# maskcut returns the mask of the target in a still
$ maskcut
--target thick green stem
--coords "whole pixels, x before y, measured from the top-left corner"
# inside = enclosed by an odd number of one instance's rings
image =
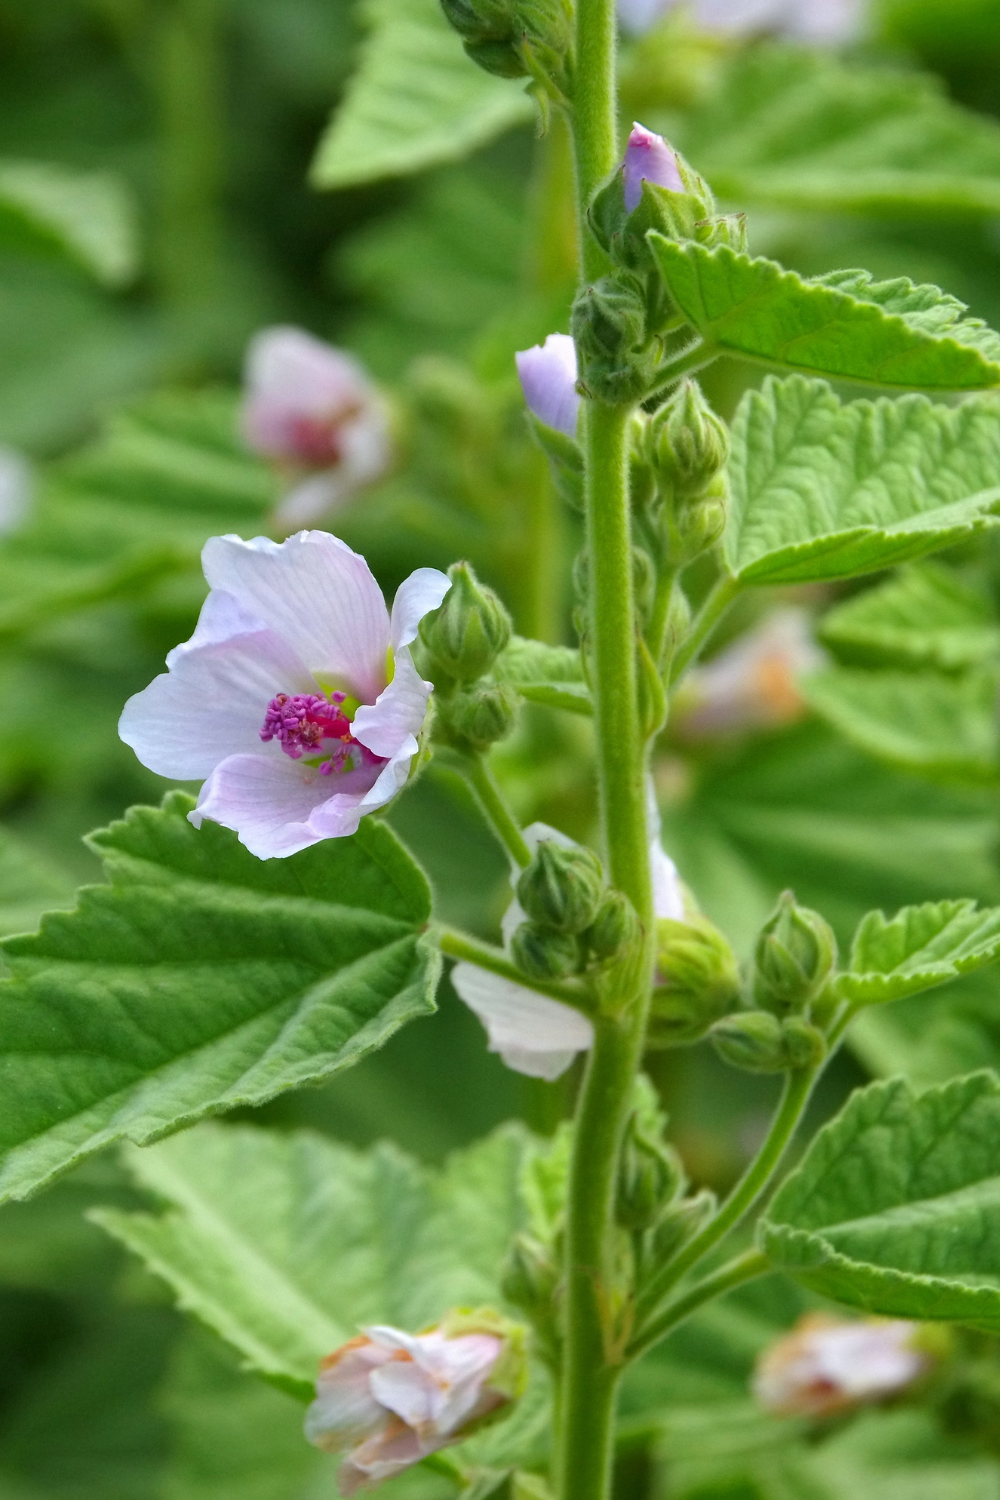
[[[608,270],[607,257],[589,231],[586,214],[590,199],[601,181],[611,173],[617,164],[616,17],[614,0],[576,0],[576,69],[572,123],[576,177],[582,280],[594,281]]]
[[[754,1250],[748,1250],[697,1283],[665,1308],[658,1317],[648,1324],[640,1337],[629,1349],[630,1361],[639,1358],[701,1306],[748,1281],[770,1273],[772,1269],[765,1255]]]
[[[666,647],[666,635],[675,584],[679,570],[664,565],[659,572],[647,636],[650,653],[658,668],[662,668]]]
[[[741,1221],[768,1188],[780,1164],[809,1100],[819,1069],[813,1068],[788,1074],[781,1099],[764,1144],[716,1215],[647,1285],[638,1307],[639,1342],[644,1343],[648,1324],[643,1323],[643,1317],[649,1318],[670,1289]]]
[[[584,986],[572,980],[552,981],[529,979],[501,950],[454,929],[442,927],[436,930],[440,948],[447,956],[467,962],[587,1013],[593,1012],[593,1001]]]
[[[462,772],[470,783],[492,829],[514,862],[523,869],[530,864],[532,856],[519,827],[485,758],[480,755],[461,755],[458,762]]]
[[[677,683],[685,670],[697,657],[718,624],[741,590],[740,582],[729,574],[723,574],[713,587],[693,622],[688,636],[675,655],[671,665],[670,680],[671,687]]]

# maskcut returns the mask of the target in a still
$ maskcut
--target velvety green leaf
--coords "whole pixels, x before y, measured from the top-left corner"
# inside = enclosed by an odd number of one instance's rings
[[[787,208],[872,214],[888,218],[909,214],[995,214],[1000,211],[1000,128],[992,118],[963,108],[949,100],[940,80],[932,75],[863,65],[795,47],[763,46],[748,53],[741,51],[723,71],[707,98],[683,122],[678,143],[719,194],[739,204],[762,203]]]
[[[980,671],[959,677],[899,672],[868,672],[843,668],[819,673],[805,681],[802,687],[811,706],[847,738],[870,753],[894,765],[926,775],[987,783],[995,782],[1000,766],[996,709],[997,685],[995,672]]]
[[[779,1189],[760,1228],[761,1244],[774,1264],[818,1291],[866,1311],[922,1319],[952,1320],[995,1332],[1000,1331],[1000,1286],[995,1248],[1000,1227],[1000,1191],[996,1147],[1000,1121],[1000,1079],[981,1072],[918,1095],[901,1079],[875,1084],[854,1094],[841,1114],[817,1135],[801,1164]]]
[[[905,908],[890,920],[881,911],[870,912],[859,925],[852,947],[849,970],[837,980],[838,993],[856,1004],[878,1004],[912,995],[993,963],[1000,954],[1000,909],[979,910],[972,900],[955,900]]]
[[[728,568],[745,583],[788,583],[840,578],[881,569],[956,542],[995,522],[994,512],[1000,510],[1000,405],[994,397],[971,399],[954,408],[933,404],[919,395],[842,403],[825,382],[797,377],[773,379],[744,396],[734,420],[730,464],[730,511],[723,545]]]
[[[358,69],[348,86],[345,99],[320,143],[312,169],[312,180],[317,187],[336,188],[419,171],[437,163],[459,159],[506,130],[531,118],[532,106],[520,83],[491,76],[468,60],[458,36],[445,19],[438,0],[367,0],[365,12],[371,32],[361,51]]]
[[[136,207],[123,180],[107,172],[85,172],[41,162],[1,159],[0,164],[0,235],[5,228],[19,229],[69,256],[107,286],[121,286],[133,278],[137,269],[139,245]]]
[[[847,270],[808,280],[766,258],[752,258],[723,246],[710,249],[694,241],[677,242],[651,232],[649,242],[673,300],[712,349],[747,360],[860,383],[894,387],[945,390],[977,390],[1000,385],[1000,337],[978,319],[965,318],[966,306],[931,285],[918,286],[904,278],[875,283],[865,271]]]
[[[77,911],[46,916],[39,935],[6,939],[3,952],[12,977],[0,986],[0,1065],[5,1103],[0,1128],[0,1196],[23,1197],[84,1156],[120,1137],[144,1143],[212,1112],[268,1099],[284,1090],[329,1076],[379,1046],[406,1021],[432,1011],[438,959],[423,931],[430,915],[430,892],[422,872],[385,824],[367,818],[353,838],[323,843],[283,860],[257,861],[228,830],[207,821],[198,831],[186,819],[193,799],[172,792],[160,810],[140,808],[90,839],[105,863],[111,885],[84,888]]]
[[[100,1211],[97,1219],[171,1285],[181,1303],[227,1340],[254,1369],[297,1394],[309,1396],[319,1360],[370,1321],[418,1329],[455,1306],[498,1302],[497,1275],[512,1234],[523,1218],[517,1183],[529,1142],[525,1132],[510,1126],[450,1159],[441,1173],[428,1171],[387,1143],[362,1153],[307,1132],[289,1134],[209,1124],[142,1151],[129,1149],[128,1160],[137,1180],[171,1205],[162,1216]]]
[[[585,679],[579,651],[567,647],[551,646],[515,635],[494,666],[493,673],[498,679],[511,683],[525,699],[588,715],[594,711],[589,689]]]
[[[868,666],[898,665],[910,668],[929,667],[946,672],[980,665],[1000,655],[1000,625],[986,595],[967,586],[952,570],[930,560],[901,570],[898,575],[835,606],[823,616],[819,632],[821,640],[847,662]]]

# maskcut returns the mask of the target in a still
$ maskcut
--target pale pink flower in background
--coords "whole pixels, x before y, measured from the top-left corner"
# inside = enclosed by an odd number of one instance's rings
[[[489,1379],[504,1349],[505,1340],[495,1333],[471,1332],[448,1337],[439,1327],[415,1336],[387,1326],[370,1327],[322,1362],[316,1397],[304,1419],[307,1440],[329,1453],[346,1453],[338,1472],[338,1491],[346,1498],[395,1476],[432,1453],[463,1439],[471,1425],[494,1413],[510,1399],[510,1395],[489,1385]]]
[[[806,705],[797,683],[800,677],[822,666],[827,659],[812,637],[810,617],[806,611],[792,606],[775,610],[750,631],[689,675],[678,696],[674,718],[676,732],[681,738],[694,739],[779,727],[793,722],[804,714]]]
[[[631,213],[641,200],[643,180],[676,192],[684,192],[684,186],[678,167],[676,155],[663,138],[635,122],[628,140],[623,165],[624,204],[627,212]]]
[[[695,0],[686,7],[697,26],[707,32],[739,38],[767,32],[787,38],[834,46],[855,40],[865,29],[867,0]],[[652,28],[667,13],[679,8],[682,0],[618,0],[618,13],[622,28],[634,35],[641,35]]]
[[[527,407],[541,422],[572,437],[576,436],[578,416],[581,398],[576,389],[577,375],[577,359],[574,341],[568,334],[549,334],[544,343],[519,352],[514,356]]]
[[[277,519],[283,525],[299,525],[323,518],[387,472],[393,457],[388,415],[385,404],[361,364],[351,356],[295,327],[277,326],[260,331],[250,343],[246,360],[242,431],[250,448],[276,463],[294,482],[279,504]]]
[[[566,1071],[578,1053],[589,1050],[593,1043],[593,1026],[589,1018],[571,1007],[518,983],[463,961],[455,965],[450,976],[458,996],[473,1010],[487,1031],[489,1051],[497,1052],[508,1067],[523,1074],[552,1081]],[[683,892],[676,868],[661,846],[659,817],[651,782],[647,782],[650,837],[650,859],[656,917],[684,918]],[[552,841],[570,849],[577,846],[566,835],[542,823],[534,823],[522,835],[533,854],[541,842]],[[501,922],[504,945],[508,948],[514,933],[526,916],[515,895]],[[521,871],[514,869],[510,881],[515,888]]]
[[[363,558],[325,531],[302,531],[279,544],[268,539],[212,538],[203,549],[203,568],[210,588],[193,637],[167,655],[168,670],[125,704],[119,734],[149,769],[173,780],[205,780],[192,823],[208,818],[236,831],[242,843],[259,858],[285,857],[322,839],[353,834],[362,815],[386,804],[406,782],[432,689],[416,672],[409,650],[421,618],[441,602],[450,585],[447,576],[432,568],[417,569],[398,589],[390,618],[380,589]]]
[[[28,458],[17,449],[0,445],[0,535],[5,535],[18,529],[28,516],[32,505],[34,482],[32,467]]]
[[[776,1415],[825,1417],[896,1394],[926,1372],[931,1358],[914,1343],[919,1326],[909,1321],[874,1319],[847,1321],[812,1313],[802,1318],[792,1332],[773,1343],[758,1360],[752,1387],[761,1405]]]

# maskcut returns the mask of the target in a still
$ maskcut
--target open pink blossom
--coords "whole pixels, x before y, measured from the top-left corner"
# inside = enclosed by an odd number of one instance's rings
[[[385,473],[393,457],[386,406],[358,360],[295,327],[278,326],[262,330],[251,340],[246,361],[242,429],[249,447],[278,464],[293,482],[280,504],[276,518],[284,525],[299,525],[321,519]]]
[[[507,1341],[499,1333],[473,1331],[449,1336],[446,1324],[415,1336],[385,1325],[370,1327],[322,1362],[316,1397],[305,1417],[305,1432],[308,1440],[325,1451],[345,1454],[338,1473],[339,1494],[349,1497],[397,1475],[437,1450],[462,1440],[472,1426],[510,1401],[510,1391],[489,1384]]]
[[[399,587],[390,617],[381,592],[364,559],[338,539],[322,531],[302,531],[279,544],[268,539],[212,538],[203,549],[203,568],[210,588],[193,637],[167,655],[168,670],[125,704],[118,731],[146,767],[172,780],[205,780],[192,823],[208,818],[236,831],[242,843],[259,858],[284,857],[323,839],[353,834],[362,815],[387,803],[407,780],[432,687],[416,671],[408,649],[423,615],[440,604],[450,585],[447,576],[432,568],[419,568]]]
[[[497,1052],[508,1067],[523,1074],[552,1081],[565,1072],[579,1052],[590,1050],[594,1035],[590,1019],[572,1007],[523,985],[462,961],[453,968],[450,980],[459,996],[479,1018],[487,1032],[489,1051]],[[683,892],[676,868],[661,846],[659,817],[650,783],[648,787],[648,810],[650,834],[650,858],[655,916],[684,920]],[[543,823],[531,824],[522,835],[533,854],[546,839],[572,849],[575,841]],[[515,895],[501,922],[504,945],[509,947],[513,935],[526,916]],[[511,884],[516,886],[521,870],[512,870]]]
[[[575,344],[569,335],[555,333],[549,335],[542,344],[517,353],[515,359],[522,388],[528,408],[541,422],[572,437],[576,436],[578,416],[581,398],[576,388],[578,374]]]
[[[638,123],[634,123],[627,144],[623,166],[624,202],[627,212],[631,213],[639,204],[642,193],[642,183],[646,181],[675,192],[684,192],[684,186],[678,167],[676,155],[663,138]]]
[[[830,1416],[865,1403],[887,1398],[909,1385],[929,1368],[931,1358],[917,1345],[918,1325],[903,1320],[869,1319],[847,1321],[822,1314],[806,1314],[791,1332],[768,1347],[758,1362],[752,1386],[761,1405],[777,1415]]]

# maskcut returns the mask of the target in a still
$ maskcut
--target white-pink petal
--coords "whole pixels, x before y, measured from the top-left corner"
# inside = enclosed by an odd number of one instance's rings
[[[554,1080],[568,1068],[578,1052],[588,1050],[593,1043],[593,1026],[589,1019],[574,1009],[517,983],[468,963],[460,962],[452,969],[451,982],[461,998],[479,1018],[487,1032],[489,1050],[499,1053],[506,1065],[528,1076]]]
[[[203,786],[197,805],[188,818],[198,827],[204,817],[233,829],[250,852],[259,858],[286,857],[325,838],[347,836],[356,831],[363,810],[362,803],[379,768],[371,767],[328,777],[278,752],[275,756],[233,755],[218,764]]]
[[[364,558],[325,531],[302,531],[279,543],[260,537],[248,542],[234,536],[212,538],[203,549],[203,567],[211,588],[224,590],[286,640],[321,683],[345,688],[364,702],[373,702],[386,683],[389,619],[382,593]]]
[[[353,737],[375,754],[387,759],[402,755],[409,757],[416,753],[418,736],[423,725],[432,685],[421,678],[412,661],[408,648],[404,646],[396,653],[393,679],[373,704],[363,705],[356,711],[352,727]]]
[[[332,1364],[323,1368],[317,1381],[316,1398],[307,1410],[304,1425],[306,1439],[327,1452],[336,1452],[361,1441],[384,1426],[386,1413],[371,1392],[370,1379],[373,1370],[392,1357],[391,1351],[374,1344],[357,1342],[340,1351]]]
[[[426,614],[440,606],[451,585],[450,580],[446,574],[436,568],[417,568],[397,589],[392,608],[390,632],[391,644],[394,651],[410,644],[416,639],[420,622]]]

